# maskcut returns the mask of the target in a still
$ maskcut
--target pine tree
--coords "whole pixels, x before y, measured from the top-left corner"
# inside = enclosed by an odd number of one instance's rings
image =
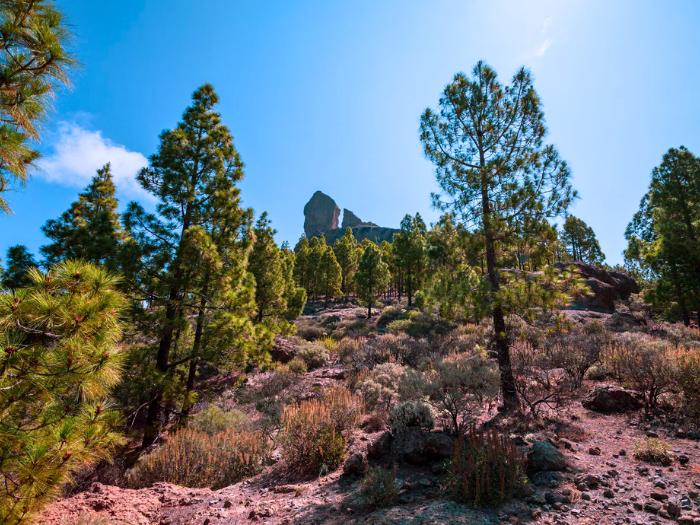
[[[294,275],[295,271],[296,257],[294,251],[290,250],[285,241],[281,248],[284,272],[285,292],[285,297],[287,305],[287,309],[285,317],[289,321],[296,319],[302,312],[306,303],[306,289],[297,285]]]
[[[582,220],[572,215],[568,215],[564,223],[561,240],[568,255],[575,261],[580,261],[589,264],[602,264],[605,258],[598,241],[592,228]]]
[[[333,248],[336,258],[341,268],[342,278],[341,289],[347,301],[350,294],[353,290],[354,276],[357,270],[358,260],[358,244],[354,236],[351,228],[346,228],[344,234],[334,242]]]
[[[309,296],[311,295],[310,281],[310,273],[309,269],[310,265],[310,245],[306,236],[302,236],[295,247],[294,254],[295,254],[294,275],[296,283],[306,291]]]
[[[37,266],[37,264],[28,249],[23,245],[15,245],[8,248],[6,267],[4,271],[2,283],[3,287],[13,290],[25,287],[30,285],[29,270]]]
[[[414,293],[419,288],[423,281],[426,264],[426,226],[420,215],[416,214],[413,218],[407,214],[401,222],[400,230],[394,237],[393,246],[398,265],[404,278],[404,284],[409,307],[411,307]]]
[[[0,211],[10,211],[7,203],[1,196],[13,182],[25,183],[27,175],[27,169],[39,156],[38,152],[29,144],[30,140],[39,138],[36,123],[44,114],[56,87],[67,82],[67,71],[73,60],[64,47],[69,35],[61,14],[50,1],[43,0],[3,0],[0,4],[0,152]]]
[[[275,231],[271,227],[266,213],[262,213],[254,228],[255,240],[249,263],[249,269],[255,278],[255,296],[257,308],[256,318],[258,323],[262,322],[266,319],[271,318],[275,319],[284,318],[287,311],[285,269],[282,252],[275,243],[274,238]]]
[[[625,234],[628,241],[625,257],[627,267],[639,273],[651,282],[646,298],[673,318],[678,314],[685,324],[689,324],[693,308],[700,313],[700,159],[684,147],[670,149],[664,156],[660,165],[653,170],[649,190],[642,200],[639,209],[628,226]]]
[[[522,67],[514,76],[510,86],[502,86],[493,70],[482,61],[474,67],[471,78],[459,72],[446,87],[440,99],[438,113],[426,108],[421,118],[421,138],[426,156],[436,165],[436,178],[444,194],[434,196],[435,204],[444,211],[451,211],[466,223],[475,225],[483,234],[484,248],[496,347],[497,348],[504,408],[516,409],[518,402],[510,359],[510,347],[503,304],[498,301],[501,287],[497,256],[499,238],[521,217],[543,219],[561,214],[575,196],[569,182],[569,171],[554,147],[543,143],[546,130],[538,96],[532,84],[530,73]]]
[[[120,244],[124,237],[117,210],[118,201],[115,196],[115,189],[109,163],[97,170],[97,174],[78,199],[59,219],[49,220],[42,229],[45,235],[54,242],[41,248],[47,264],[52,265],[67,259],[78,259],[104,266],[110,270],[115,271],[119,269]]]
[[[117,279],[103,270],[84,262],[64,262],[43,274],[36,269],[29,270],[29,286],[14,293],[0,293],[0,475],[4,481],[0,486],[0,523],[13,524],[25,521],[69,479],[71,473],[88,464],[108,457],[119,438],[113,431],[119,415],[109,408],[108,399],[111,388],[120,380],[122,354],[117,344],[121,333],[119,317],[124,301],[117,289]]]
[[[359,297],[364,301],[367,306],[367,317],[371,319],[372,308],[378,296],[388,284],[390,277],[388,266],[382,259],[381,251],[377,245],[366,239],[363,243],[363,251],[359,261],[358,270],[356,276],[356,285]]]
[[[222,124],[220,115],[214,110],[219,98],[209,84],[194,92],[192,103],[175,129],[161,133],[159,151],[150,158],[150,165],[139,173],[138,179],[142,186],[157,198],[156,214],[148,214],[137,204],[131,203],[123,220],[133,241],[126,249],[132,250],[139,264],[127,269],[152,309],[161,313],[153,329],[158,342],[155,352],[155,374],[150,378],[147,424],[144,434],[144,445],[149,444],[157,437],[163,404],[172,405],[178,388],[176,369],[187,363],[186,399],[182,409],[185,417],[190,406],[189,393],[193,387],[198,363],[203,359],[232,360],[240,363],[253,356],[248,352],[258,347],[258,331],[251,323],[255,310],[254,279],[246,267],[253,238],[250,234],[252,211],[241,208],[238,183],[243,176],[243,166],[228,128]]]
[[[325,243],[318,265],[318,292],[325,297],[326,302],[337,297],[341,294],[342,270],[335,256],[334,250]]]

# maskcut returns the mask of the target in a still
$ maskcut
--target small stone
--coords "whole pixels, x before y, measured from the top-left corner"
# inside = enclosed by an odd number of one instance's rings
[[[660,501],[664,501],[668,499],[668,495],[664,493],[658,491],[654,491],[650,493],[650,497],[655,500]]]
[[[223,508],[227,509],[231,507],[232,506],[232,502],[229,500],[227,499],[224,501]]]
[[[624,449],[622,449],[618,452],[619,456],[626,456],[626,450]]]
[[[657,514],[659,511],[661,507],[660,506],[657,502],[651,501],[649,501],[644,504],[643,510],[647,512],[653,514]]]
[[[611,489],[607,489],[603,491],[603,496],[609,499],[613,499],[615,497],[615,493]]]
[[[601,454],[601,450],[599,447],[595,446],[590,448],[589,449],[588,453],[591,455],[596,456],[600,456]]]
[[[668,502],[666,505],[665,509],[666,511],[671,517],[676,518],[681,515],[681,510],[680,506],[673,502]]]
[[[657,432],[651,430],[646,432],[646,436],[650,438],[658,438],[659,436]]]
[[[689,463],[690,459],[687,455],[679,455],[678,458],[677,458],[680,465],[686,465]]]
[[[585,501],[589,501],[591,500],[591,496],[590,494],[586,492],[582,492],[581,495],[581,499]]]

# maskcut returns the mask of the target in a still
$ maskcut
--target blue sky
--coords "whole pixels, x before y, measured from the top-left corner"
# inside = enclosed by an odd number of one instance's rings
[[[340,1],[129,0],[96,2],[57,0],[75,34],[71,47],[81,64],[73,73],[73,87],[59,93],[43,126],[42,163],[26,187],[8,195],[14,214],[0,217],[0,254],[11,244],[24,243],[36,252],[44,241],[39,227],[68,207],[99,165],[112,160],[123,205],[130,199],[148,200],[134,183],[133,175],[156,149],[160,131],[175,126],[194,89],[205,82],[213,83],[221,98],[220,109],[247,167],[242,199],[257,212],[268,211],[281,241],[295,242],[303,230],[302,206],[318,188],[364,219],[395,227],[405,213],[418,211],[431,222],[437,218],[428,194],[436,189],[433,168],[423,156],[418,137],[419,116],[426,106],[435,106],[442,88],[457,71],[469,71],[480,58],[491,64],[505,82],[521,64],[531,68],[549,126],[549,137],[572,168],[574,184],[582,196],[571,211],[593,226],[610,263],[621,262],[625,228],[647,186],[651,171],[667,148],[683,144],[700,154],[700,1],[591,0],[513,1],[368,0]]]

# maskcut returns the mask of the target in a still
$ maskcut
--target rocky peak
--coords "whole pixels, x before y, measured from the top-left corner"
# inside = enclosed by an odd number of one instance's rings
[[[307,237],[312,237],[338,228],[338,221],[340,213],[340,209],[332,198],[320,191],[316,191],[304,207],[304,231]]]
[[[343,211],[342,228],[343,230],[348,227],[352,228],[353,227],[361,225],[363,221],[356,215],[353,212],[346,208],[344,208]]]

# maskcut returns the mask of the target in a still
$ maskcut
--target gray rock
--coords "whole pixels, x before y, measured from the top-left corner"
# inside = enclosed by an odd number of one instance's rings
[[[453,437],[441,432],[428,432],[415,428],[408,428],[400,437],[396,439],[394,444],[398,456],[399,456],[408,463],[416,465],[422,465],[431,463],[437,461],[442,461],[451,457],[453,449],[454,441]]]
[[[391,452],[391,446],[393,438],[389,431],[385,431],[367,446],[367,457],[372,460],[378,460],[383,459],[389,456]]]
[[[363,454],[355,453],[349,456],[345,462],[343,466],[343,474],[350,476],[359,476],[364,474],[367,470],[368,466],[367,461]]]
[[[566,469],[567,463],[563,454],[555,447],[551,443],[544,441],[538,441],[533,444],[527,455],[527,472],[531,475],[537,472],[548,471],[562,471]]]
[[[623,413],[641,408],[642,404],[636,392],[612,385],[605,385],[597,387],[582,401],[582,405],[586,408],[593,411],[604,413]]]

